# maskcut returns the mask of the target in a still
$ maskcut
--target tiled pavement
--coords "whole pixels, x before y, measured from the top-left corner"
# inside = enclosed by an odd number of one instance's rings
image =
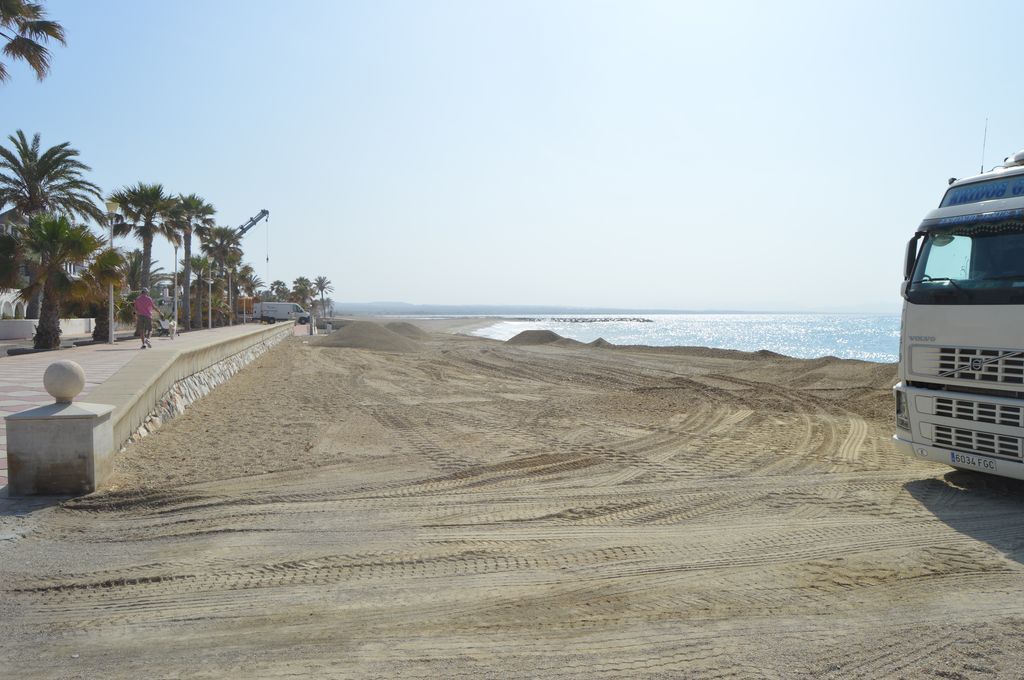
[[[142,351],[137,340],[123,340],[114,345],[100,344],[65,350],[0,358],[0,489],[7,485],[6,429],[5,416],[52,402],[53,398],[43,389],[42,378],[46,367],[56,360],[69,359],[81,364],[86,374],[86,386],[78,398],[82,400],[89,392],[109,378]],[[210,331],[205,330],[184,334],[173,340],[166,338],[152,338],[153,348],[168,347],[180,348],[210,340]],[[229,336],[245,330],[245,325],[213,329],[213,333]],[[295,335],[306,335],[308,327],[296,325]]]

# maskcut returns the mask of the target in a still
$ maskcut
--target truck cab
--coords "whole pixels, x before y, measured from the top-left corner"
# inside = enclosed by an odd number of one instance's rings
[[[895,387],[895,444],[908,455],[960,468],[1024,480],[1024,150],[993,171],[951,182],[938,207],[926,215],[907,247],[902,292],[904,299],[900,341],[899,382]]]

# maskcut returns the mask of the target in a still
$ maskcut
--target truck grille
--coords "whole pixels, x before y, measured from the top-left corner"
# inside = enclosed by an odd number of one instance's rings
[[[938,349],[938,367],[936,372],[937,376],[965,380],[973,380],[1009,384],[1024,384],[1024,353],[1019,351],[972,348],[951,348],[946,347]]]
[[[1024,427],[1021,407],[959,399],[947,398],[935,398],[935,415],[965,420],[1018,427]]]
[[[1015,437],[975,431],[939,425],[934,425],[934,442],[939,445],[960,451],[999,455],[1021,459],[1021,440]]]

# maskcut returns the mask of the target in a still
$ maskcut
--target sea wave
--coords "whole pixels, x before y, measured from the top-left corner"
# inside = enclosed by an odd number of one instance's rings
[[[588,343],[600,338],[617,345],[696,346],[748,351],[767,350],[798,358],[836,357],[888,363],[898,361],[900,315],[859,314],[671,314],[647,315],[642,318],[610,318],[597,315],[578,315],[571,317],[506,318],[497,323],[474,331],[475,335],[501,340],[506,340],[527,329],[551,330],[562,336]]]

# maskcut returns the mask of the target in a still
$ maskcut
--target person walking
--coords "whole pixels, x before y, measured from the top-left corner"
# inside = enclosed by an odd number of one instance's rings
[[[151,347],[150,338],[152,330],[152,315],[155,305],[153,299],[149,296],[147,288],[143,288],[140,295],[135,299],[134,304],[137,316],[136,331],[140,336],[142,343],[141,349],[145,349]]]

